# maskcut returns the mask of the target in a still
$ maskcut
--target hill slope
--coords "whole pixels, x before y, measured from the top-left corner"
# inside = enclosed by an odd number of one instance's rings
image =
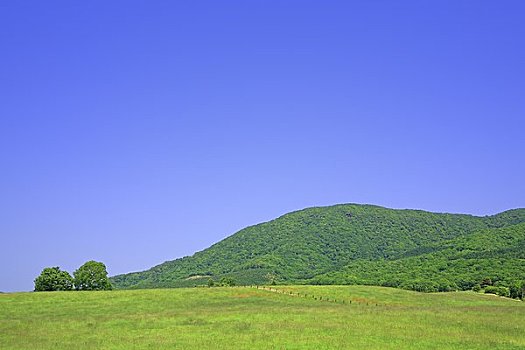
[[[525,281],[525,223],[500,228],[486,229],[464,236],[426,247],[422,247],[416,251],[425,252],[417,255],[410,251],[406,256],[391,260],[380,259],[371,261],[363,259],[354,260],[343,269],[318,276],[309,282],[316,284],[356,284],[389,286],[428,292],[445,291],[460,289],[465,290],[470,289],[485,279],[503,286],[510,286],[516,281]]]
[[[487,275],[493,271],[485,271],[483,266],[493,266],[489,259],[501,259],[509,275],[525,278],[521,253],[525,240],[525,218],[525,208],[508,211],[493,216],[479,217],[469,215],[433,213],[417,210],[397,210],[369,205],[346,204],[319,208],[310,208],[290,213],[271,221],[246,228],[208,248],[191,256],[163,263],[147,271],[115,276],[111,280],[116,288],[146,288],[183,286],[207,283],[209,278],[233,277],[240,284],[268,283],[266,276],[271,273],[279,283],[362,283],[400,286],[412,278],[411,273],[422,268],[421,259],[428,262],[429,268],[421,276],[436,278],[445,270],[460,271],[451,275],[464,277],[469,285],[476,283],[479,275],[497,278]],[[437,261],[441,262],[450,258],[460,263],[435,271],[429,267]],[[386,279],[381,277],[404,265],[404,277]],[[468,260],[481,268],[474,275],[461,263]],[[369,275],[377,269],[381,271],[380,275]],[[464,249],[476,256],[465,256]],[[505,265],[510,259],[516,259],[509,266]],[[490,255],[485,253],[490,248]]]

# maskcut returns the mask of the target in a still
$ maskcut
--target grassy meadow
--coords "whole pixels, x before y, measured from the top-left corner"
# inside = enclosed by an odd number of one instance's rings
[[[357,286],[278,286],[279,293],[247,287],[195,288],[111,291],[95,292],[51,292],[0,294],[0,349],[228,349],[458,349],[525,349],[525,303],[495,296],[464,292],[427,294],[389,288]]]

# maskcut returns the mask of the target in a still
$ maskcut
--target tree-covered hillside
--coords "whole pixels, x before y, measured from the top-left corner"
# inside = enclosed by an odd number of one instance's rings
[[[357,284],[389,286],[429,292],[434,291],[467,290],[484,283],[488,285],[510,286],[517,282],[525,281],[525,223],[498,228],[484,229],[471,234],[416,250],[417,254],[410,252],[405,256],[393,260],[383,259],[374,260],[358,259],[353,261],[343,269],[315,277],[309,282],[316,284]]]
[[[186,286],[207,283],[210,278],[217,280],[223,277],[233,277],[238,284],[267,283],[271,279],[279,283],[327,283],[334,284],[357,283],[392,285],[416,289],[415,283],[421,280],[445,280],[434,284],[461,288],[479,283],[478,279],[486,277],[503,280],[500,276],[524,276],[523,249],[525,242],[525,214],[525,209],[512,210],[492,216],[482,217],[467,215],[431,213],[418,210],[397,210],[368,205],[347,204],[328,207],[310,208],[290,213],[269,222],[249,227],[192,256],[166,262],[146,271],[116,276],[111,279],[116,288],[141,288]]]

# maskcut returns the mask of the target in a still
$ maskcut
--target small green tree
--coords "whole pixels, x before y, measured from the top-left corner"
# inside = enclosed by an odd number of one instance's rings
[[[510,296],[512,298],[520,299],[523,299],[525,295],[525,282],[513,282],[509,288]]]
[[[235,286],[235,282],[233,278],[229,277],[222,277],[219,283],[220,283],[221,286]]]
[[[107,276],[106,266],[101,262],[89,261],[84,264],[78,269],[74,273],[74,282],[76,290],[111,290],[112,286]]]
[[[215,284],[214,280],[211,278],[209,278],[208,283],[208,287],[213,287]]]
[[[265,276],[265,278],[271,286],[272,285],[276,285],[276,281],[277,277],[275,274],[271,273],[267,273]]]
[[[59,267],[51,267],[47,268],[44,268],[40,275],[34,280],[35,286],[34,291],[65,291],[73,289],[73,279],[70,274],[66,271],[61,271]]]

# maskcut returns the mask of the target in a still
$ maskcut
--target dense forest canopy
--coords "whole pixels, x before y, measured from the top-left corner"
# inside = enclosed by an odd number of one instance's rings
[[[333,284],[365,284],[391,286],[424,291],[462,290],[474,288],[489,280],[491,286],[509,287],[525,279],[525,209],[515,209],[491,216],[480,217],[460,214],[432,213],[419,210],[398,210],[369,205],[345,204],[335,206],[309,208],[284,215],[272,221],[248,227],[192,256],[166,262],[143,272],[115,276],[110,280],[118,288],[147,288],[207,285],[210,279],[218,281],[223,277],[233,278],[236,284],[293,283]]]

